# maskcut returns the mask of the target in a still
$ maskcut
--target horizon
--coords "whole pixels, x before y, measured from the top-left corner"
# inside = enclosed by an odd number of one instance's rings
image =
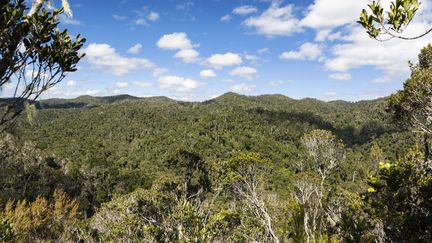
[[[366,2],[355,0],[340,1],[336,0],[239,0],[231,1],[223,0],[201,1],[192,0],[146,1],[125,0],[108,2],[97,1],[69,0],[74,14],[73,18],[61,17],[61,28],[68,28],[72,35],[80,34],[87,39],[83,49],[86,56],[78,65],[78,71],[70,74],[59,84],[51,88],[40,99],[59,98],[75,98],[83,95],[98,96],[112,96],[123,94],[140,97],[164,96],[179,101],[205,101],[229,92],[252,96],[277,93],[295,99],[311,98],[324,101],[341,100],[350,102],[375,99],[387,96],[402,88],[402,84],[409,76],[409,61],[416,62],[418,52],[429,42],[426,37],[413,41],[395,40],[380,42],[370,39],[360,25],[356,23],[361,9],[366,7]],[[420,12],[406,31],[406,35],[413,35],[432,25],[431,3],[424,0]],[[9,97],[14,92],[12,83],[0,91],[0,97]],[[386,0],[383,5],[388,5]]]
[[[353,101],[339,99],[331,100],[324,100],[316,98],[310,97],[296,98],[290,97],[286,95],[278,93],[258,94],[259,95],[242,94],[231,91],[222,94],[215,97],[212,97],[206,100],[196,101],[188,101],[176,99],[175,97],[171,97],[162,95],[156,96],[136,96],[124,93],[125,94],[118,94],[101,96],[84,94],[76,97],[50,97],[36,100],[35,102],[41,102],[51,100],[64,100],[69,101],[79,99],[84,97],[88,97],[100,99],[118,97],[127,96],[131,98],[140,99],[162,98],[166,98],[176,102],[197,103],[202,103],[220,98],[220,97],[232,94],[238,96],[242,96],[248,98],[259,98],[263,96],[280,96],[296,101],[310,100],[314,100],[320,102],[328,103],[335,102],[358,103],[370,101],[374,101],[386,98],[390,96],[379,97],[371,99],[368,99]],[[0,97],[0,101],[3,99],[15,99],[12,97]]]

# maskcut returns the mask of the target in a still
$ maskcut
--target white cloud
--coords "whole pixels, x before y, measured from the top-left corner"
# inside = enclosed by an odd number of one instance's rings
[[[256,90],[256,86],[252,84],[251,84],[241,83],[243,84],[239,84],[231,86],[231,91],[238,93],[250,93]]]
[[[203,70],[200,72],[200,76],[203,78],[210,78],[215,77],[217,76],[215,72],[213,70],[209,69],[205,70]]]
[[[101,94],[101,92],[100,91],[95,89],[90,89],[92,90],[88,90],[76,92],[75,91],[74,95],[87,95],[92,96]]]
[[[304,43],[300,48],[299,51],[293,51],[285,52],[280,55],[280,58],[284,60],[315,60],[321,57],[322,55],[322,51],[319,45],[307,42],[308,43]]]
[[[243,66],[244,67],[239,67],[234,69],[229,72],[230,75],[235,76],[242,77],[242,78],[250,80],[254,78],[254,77],[258,72],[255,68]]]
[[[257,51],[259,55],[260,54],[264,54],[269,53],[269,48],[262,48]]]
[[[158,77],[162,75],[167,72],[168,72],[168,69],[164,68],[156,68],[153,70],[153,74],[151,74],[155,77]]]
[[[142,47],[142,45],[140,44],[135,44],[135,45],[128,49],[127,52],[127,53],[132,54],[137,54],[141,51]]]
[[[279,86],[283,85],[294,82],[292,81],[288,81],[278,80],[274,80],[276,81],[272,81],[268,82],[268,86],[276,87]]]
[[[338,80],[347,81],[352,79],[352,77],[350,73],[334,73],[330,75],[329,74],[329,78],[336,80]]]
[[[330,91],[328,92],[326,92],[325,95],[327,96],[334,97],[338,95],[336,92]]]
[[[222,79],[222,82],[231,83],[235,83],[236,81],[232,79],[224,79],[226,78]]]
[[[245,52],[244,57],[246,60],[251,62],[252,63],[256,63],[261,59],[257,56],[253,55],[246,53]]]
[[[5,88],[7,90],[11,90],[15,88],[16,86],[16,84],[12,82],[11,82],[4,84],[1,88]],[[0,90],[1,92],[1,89]]]
[[[270,7],[266,10],[259,16],[249,18],[242,23],[248,27],[255,28],[258,34],[261,34],[269,37],[276,36],[288,36],[294,33],[302,31],[299,25],[299,20],[294,17],[293,12],[293,5],[281,6],[281,1],[273,1]]]
[[[308,11],[305,17],[301,21],[301,25],[307,27],[313,28],[318,30],[329,29],[340,26],[350,23],[354,23],[359,17],[359,14],[362,9],[366,7],[367,1],[351,0],[315,0],[314,4],[313,4],[308,7]]]
[[[152,62],[147,59],[141,58],[130,58],[124,57],[118,54],[115,49],[107,44],[103,44],[91,43],[84,49],[84,53],[86,53],[85,59],[91,64],[92,68],[97,69],[102,69],[107,71],[115,75],[120,76],[125,75],[135,70],[143,69],[152,69],[156,66]]]
[[[147,21],[143,18],[138,18],[140,19],[136,19],[135,22],[136,25],[147,26],[148,26],[148,25]]]
[[[178,32],[170,34],[164,35],[159,39],[157,43],[156,43],[159,48],[164,49],[175,50],[192,49],[193,47],[192,43],[188,38],[186,33],[182,32]]]
[[[59,18],[61,23],[69,25],[73,25],[77,26],[82,24],[82,22],[71,17],[68,17],[64,15],[60,15],[60,17]]]
[[[159,13],[152,11],[148,14],[147,18],[148,20],[154,22],[159,20],[160,18],[160,17]]]
[[[146,87],[150,87],[151,85],[151,83],[138,81],[134,81],[133,84],[137,86],[145,88]]]
[[[158,80],[160,89],[164,89],[173,90],[177,92],[187,92],[191,91],[195,89],[199,86],[199,83],[193,79],[176,76],[160,76]]]
[[[408,41],[395,39],[385,42],[380,42],[370,39],[361,27],[350,28],[347,35],[342,38],[342,43],[333,46],[331,50],[332,57],[326,59],[325,66],[330,70],[340,72],[345,72],[355,68],[366,66],[371,66],[377,69],[384,71],[386,75],[395,76],[407,75],[409,72],[407,61],[416,61],[419,51],[431,41],[427,38],[421,38],[415,41]],[[416,33],[421,33],[430,26],[413,22],[404,34],[408,36],[412,36]]]
[[[174,56],[175,58],[179,58],[183,60],[183,62],[188,63],[193,63],[198,61],[199,59],[199,52],[193,49],[185,49],[178,51]]]
[[[239,55],[234,53],[228,52],[229,53],[221,54],[215,54],[211,56],[205,61],[207,65],[211,66],[217,69],[228,66],[234,66],[239,65],[242,63],[242,59]]]
[[[232,18],[231,16],[227,14],[228,15],[226,15],[222,17],[221,17],[220,21],[222,22],[226,22],[225,23],[230,21]]]
[[[67,86],[72,87],[76,87],[77,85],[77,81],[73,80],[69,80],[66,84]]]
[[[129,83],[127,82],[116,82],[116,86],[119,88],[125,88],[129,86]]]
[[[114,19],[120,21],[128,19],[126,18],[128,17],[124,16],[113,14],[112,16]]]
[[[243,5],[245,6],[236,7],[238,8],[233,9],[232,13],[234,14],[241,15],[248,15],[254,13],[255,13],[259,10],[257,8],[249,5]]]
[[[183,60],[183,62],[188,63],[193,63],[199,61],[199,52],[193,48],[199,45],[193,45],[191,40],[188,37],[186,33],[182,32],[177,32],[170,34],[164,35],[160,38],[156,44],[159,48],[167,50],[179,50],[174,56],[174,58],[178,58]]]

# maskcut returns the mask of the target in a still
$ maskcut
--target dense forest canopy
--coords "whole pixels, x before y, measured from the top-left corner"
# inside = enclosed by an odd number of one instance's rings
[[[138,98],[130,96],[96,97],[85,96],[70,100],[50,99],[35,103],[36,112],[30,119],[24,114],[8,132],[14,136],[8,135],[2,139],[2,151],[10,151],[3,156],[5,179],[1,202],[4,208],[10,199],[33,201],[42,196],[50,201],[56,188],[60,188],[76,200],[79,209],[73,225],[78,233],[73,236],[91,241],[96,239],[111,240],[148,237],[148,241],[174,240],[180,237],[198,237],[206,242],[221,239],[236,241],[257,239],[272,241],[272,237],[281,241],[305,239],[315,240],[327,237],[341,240],[345,237],[360,237],[367,232],[373,240],[378,221],[373,215],[366,217],[363,207],[357,209],[362,215],[344,215],[354,213],[347,203],[366,205],[361,195],[369,190],[368,176],[373,175],[380,162],[403,159],[415,144],[415,136],[409,131],[396,127],[385,111],[386,99],[352,103],[343,101],[325,102],[312,99],[296,100],[280,95],[268,95],[252,97],[229,93],[214,99],[199,103],[179,102],[164,97]],[[249,198],[247,184],[237,183],[238,177],[256,183],[255,199]],[[320,153],[333,150],[332,144],[324,141],[337,141],[344,156]],[[307,222],[308,231],[299,225],[305,224],[304,213],[315,215],[315,223]],[[306,189],[311,190],[308,201],[300,200],[299,193]],[[198,231],[178,232],[178,224],[190,227]],[[316,163],[333,163],[324,173]],[[243,163],[251,163],[255,168],[239,172],[237,167],[244,169]],[[339,225],[344,217],[355,217],[343,227]],[[177,215],[179,207],[191,207],[188,211],[180,210],[188,215]],[[331,205],[332,219],[323,217]],[[169,183],[171,189],[157,189],[161,184]],[[319,204],[319,208],[311,209],[309,203]],[[356,222],[357,217],[365,217],[366,222]],[[256,212],[260,207],[265,209],[265,214]],[[140,210],[152,214],[143,217]],[[322,159],[335,156],[335,161]],[[255,202],[248,206],[249,199]],[[139,210],[131,215],[130,210]],[[106,221],[114,216],[115,221]],[[167,217],[174,221],[165,222]]]
[[[40,73],[33,77],[21,96],[0,99],[0,108],[5,114],[0,122],[0,242],[314,242],[432,242],[432,169],[430,141],[432,133],[432,45],[425,46],[419,54],[417,63],[410,63],[411,72],[402,89],[389,97],[359,102],[334,101],[326,102],[315,99],[292,99],[283,95],[246,96],[230,92],[204,102],[183,102],[164,97],[141,98],[127,95],[101,97],[83,96],[73,99],[53,99],[37,100],[39,95],[61,81],[67,73],[75,71],[75,66],[83,56],[78,52],[85,40],[78,37],[72,40],[67,31],[59,32],[57,15],[65,11],[71,15],[69,1],[62,1],[64,9],[53,9],[50,1],[35,1],[30,10],[23,1],[0,1],[0,7],[6,14],[1,18],[0,69],[0,88],[11,81],[12,74],[24,75],[26,66],[34,63],[53,72],[47,82]],[[360,22],[372,38],[379,39],[381,34],[404,39],[400,34],[411,21],[420,6],[416,0],[395,0],[386,20],[380,2],[373,2],[369,6],[373,13],[362,12]],[[20,43],[25,43],[26,52],[18,49]]]

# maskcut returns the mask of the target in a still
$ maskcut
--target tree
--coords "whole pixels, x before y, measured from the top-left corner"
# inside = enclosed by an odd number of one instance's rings
[[[402,33],[411,22],[419,9],[420,3],[416,0],[396,0],[391,2],[390,11],[384,13],[383,7],[381,5],[380,1],[374,1],[368,5],[371,12],[370,15],[367,10],[363,9],[360,15],[359,23],[361,24],[371,38],[381,41],[385,41],[396,38],[407,40],[412,40],[420,38],[432,32],[432,28],[417,36],[411,37],[402,36]]]
[[[326,209],[323,203],[326,192],[325,184],[330,174],[345,158],[345,152],[344,145],[331,132],[323,130],[313,130],[312,132],[305,134],[301,140],[303,146],[306,150],[307,157],[296,162],[297,170],[301,173],[297,173],[294,183],[295,190],[293,192],[294,199],[300,204],[303,217],[303,229],[306,236],[306,242],[316,242],[316,235],[321,232]]]
[[[0,130],[3,130],[23,111],[26,101],[33,101],[37,99],[50,88],[63,80],[68,73],[76,71],[76,64],[83,58],[84,54],[79,53],[85,40],[78,35],[75,37],[71,37],[66,29],[62,31],[58,28],[59,23],[58,16],[64,12],[64,9],[56,10],[50,10],[41,3],[44,1],[36,1],[29,14],[25,14],[28,10],[24,0],[16,0],[14,1],[0,0],[0,11],[2,14],[0,18],[0,90],[7,85],[14,87],[13,99],[5,104],[0,104]]]
[[[425,159],[428,159],[430,155],[429,139],[432,134],[432,69],[431,65],[432,61],[432,45],[429,44],[428,46],[424,47],[418,57],[419,61],[417,65],[411,65],[412,72],[410,78],[405,81],[403,90],[401,90],[391,96],[388,101],[387,111],[390,112],[395,122],[404,127],[412,129],[417,133],[423,135],[424,150],[425,154]]]
[[[58,188],[54,192],[53,196],[54,200],[50,202],[43,197],[38,197],[34,202],[28,202],[25,200],[15,202],[13,201],[9,201],[4,210],[0,213],[0,217],[7,220],[2,222],[8,222],[12,229],[13,237],[19,242],[62,241],[60,242],[70,241],[74,241],[75,223],[78,219],[78,205],[76,201],[69,198],[69,197],[63,190]]]
[[[373,210],[372,215],[377,217],[383,221],[386,240],[390,242],[431,242],[432,238],[432,178],[431,169],[432,162],[429,160],[425,161],[418,145],[403,158],[392,163],[388,162],[382,162],[379,164],[377,174],[370,177],[368,182],[370,186],[365,200]]]
[[[274,228],[271,217],[264,201],[260,188],[261,187],[263,173],[268,166],[268,162],[260,158],[260,156],[254,153],[240,153],[224,163],[224,182],[238,195],[243,199],[246,205],[260,222],[265,229],[266,233],[271,240],[272,241],[278,243],[279,239]]]

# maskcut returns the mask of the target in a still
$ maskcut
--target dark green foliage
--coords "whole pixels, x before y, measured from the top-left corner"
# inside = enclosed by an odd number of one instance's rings
[[[79,176],[79,172],[75,169],[73,164],[64,160],[60,160],[55,157],[47,155],[35,148],[34,143],[27,142],[22,145],[18,145],[16,140],[10,136],[6,136],[0,139],[0,183],[1,187],[0,202],[0,207],[4,207],[7,201],[10,199],[18,200],[19,199],[35,200],[38,196],[42,196],[49,198],[53,193],[56,188],[60,186],[68,189],[68,193],[72,195],[77,195],[81,190],[81,182]]]
[[[361,24],[371,38],[381,41],[385,41],[394,38],[398,38],[406,40],[411,40],[420,38],[430,33],[432,29],[428,30],[424,33],[414,37],[407,37],[400,35],[411,22],[419,8],[420,4],[418,0],[395,0],[390,2],[390,10],[385,13],[380,1],[372,1],[368,6],[370,13],[365,9],[362,10],[358,23]]]
[[[367,200],[373,209],[372,214],[383,220],[385,233],[388,240],[395,242],[429,242],[432,237],[432,180],[431,161],[425,161],[422,153],[418,148],[408,153],[406,157],[394,163],[384,162],[380,163],[377,175],[369,178],[369,184],[371,187],[367,196]]]
[[[0,17],[0,90],[5,85],[10,83],[15,86],[17,91],[13,97],[12,102],[5,104],[0,103],[0,130],[11,123],[18,114],[23,110],[23,106],[27,100],[35,100],[43,93],[47,90],[63,80],[67,73],[76,71],[76,65],[85,54],[78,53],[82,47],[85,40],[78,35],[72,39],[67,30],[62,31],[58,28],[59,22],[58,16],[63,13],[63,9],[57,10],[49,10],[43,6],[39,6],[30,14],[24,0],[0,0],[0,12],[2,13]],[[29,79],[27,73],[32,73]]]
[[[162,97],[140,99],[128,96],[112,97],[82,97],[72,100],[48,100],[35,103],[36,111],[29,109],[32,120],[23,115],[8,131],[18,138],[16,150],[31,156],[30,151],[21,149],[23,141],[36,141],[35,152],[51,158],[38,169],[31,169],[32,173],[46,173],[42,178],[54,178],[40,181],[41,176],[34,177],[33,185],[42,185],[23,197],[18,189],[3,198],[34,198],[40,194],[48,197],[59,184],[79,203],[82,220],[79,224],[79,236],[90,241],[140,239],[145,235],[151,241],[183,241],[197,237],[205,241],[248,241],[259,240],[304,241],[302,206],[292,198],[298,171],[297,162],[317,164],[326,163],[317,157],[313,160],[302,143],[303,135],[313,131],[324,136],[324,141],[337,141],[338,147],[344,143],[346,149],[344,162],[333,168],[326,179],[321,203],[331,210],[333,223],[323,216],[325,211],[320,211],[320,232],[314,232],[315,239],[329,240],[333,237],[359,239],[352,231],[361,228],[370,235],[369,239],[377,239],[374,230],[376,223],[362,220],[368,214],[359,209],[352,214],[343,212],[340,208],[349,208],[345,195],[349,193],[354,197],[367,189],[367,177],[377,162],[369,155],[372,145],[380,147],[384,158],[399,159],[414,142],[412,134],[394,126],[384,111],[385,100],[368,101],[353,103],[339,101],[325,102],[310,99],[294,100],[278,95],[250,97],[229,93],[215,99],[201,103],[178,102]],[[255,184],[255,203],[248,204],[244,193],[247,189],[242,182]],[[4,163],[20,164],[19,152],[9,152]],[[10,171],[7,178],[22,178],[20,171]],[[351,215],[361,215],[353,220]]]

